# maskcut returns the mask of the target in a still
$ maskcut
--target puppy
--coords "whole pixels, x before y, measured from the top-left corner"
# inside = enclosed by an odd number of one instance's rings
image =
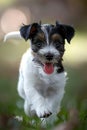
[[[25,39],[25,41],[30,40],[30,47],[27,51],[23,56],[21,62],[19,72],[19,76],[18,87],[17,89],[19,94],[24,100],[24,109],[25,113],[29,116],[37,115],[41,119],[43,124],[51,124],[56,120],[57,114],[60,110],[61,102],[62,99],[64,94],[64,90],[66,82],[67,76],[66,78],[66,73],[62,64],[63,57],[65,50],[65,38],[69,44],[74,35],[74,28],[68,25],[60,24],[57,21],[55,25],[47,24],[35,23],[28,25],[24,25],[21,27],[19,32],[14,32],[10,33],[5,36],[5,40],[11,37],[16,37]]]

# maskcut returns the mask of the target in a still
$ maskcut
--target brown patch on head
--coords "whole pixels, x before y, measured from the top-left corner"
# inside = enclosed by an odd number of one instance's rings
[[[51,37],[52,41],[55,41],[53,42],[60,40],[58,41],[62,41],[63,40],[61,36],[62,35],[60,35],[56,33],[52,35]]]
[[[42,33],[38,33],[36,37],[38,39],[42,41],[45,41],[45,37],[44,33],[40,32]]]

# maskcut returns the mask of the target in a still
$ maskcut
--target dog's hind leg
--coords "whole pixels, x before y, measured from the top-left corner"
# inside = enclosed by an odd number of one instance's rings
[[[23,86],[24,88],[24,80],[22,72],[20,70],[19,78],[18,85],[17,89],[20,96],[21,97],[24,99],[26,98],[24,90]]]
[[[33,106],[29,103],[30,102],[26,100],[28,99],[25,99],[24,106],[24,110],[27,116],[32,117],[32,116],[36,116],[36,114],[35,110],[31,110],[31,106]]]

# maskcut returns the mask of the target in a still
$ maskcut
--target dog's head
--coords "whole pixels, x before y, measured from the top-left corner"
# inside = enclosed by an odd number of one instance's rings
[[[71,40],[74,35],[74,28],[68,25],[59,24],[57,21],[55,25],[45,24],[34,23],[30,25],[25,25],[21,27],[20,32],[21,36],[27,41],[29,38],[31,41],[31,48],[35,57],[37,57],[42,64],[49,67],[49,68],[53,66],[54,64],[59,62],[61,60],[65,50],[64,48],[65,42],[65,38],[69,44]]]

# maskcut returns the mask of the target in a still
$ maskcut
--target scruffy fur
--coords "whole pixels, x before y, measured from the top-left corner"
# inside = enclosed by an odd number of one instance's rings
[[[55,121],[57,117],[57,113],[60,111],[61,101],[63,97],[64,93],[64,90],[66,82],[66,73],[62,64],[63,55],[65,50],[65,38],[69,44],[71,40],[74,35],[74,30],[72,26],[60,24],[56,21],[56,25],[44,24],[35,23],[28,25],[23,25],[20,29],[20,37],[25,39],[26,40],[30,39],[30,48],[25,53],[22,58],[20,66],[19,73],[18,90],[19,95],[24,99],[24,109],[25,113],[29,116],[37,115],[42,121],[43,119],[42,124],[47,124],[45,123],[51,124]],[[54,70],[52,74],[48,74],[44,72],[44,64],[47,64],[45,63],[52,64],[54,69]]]

